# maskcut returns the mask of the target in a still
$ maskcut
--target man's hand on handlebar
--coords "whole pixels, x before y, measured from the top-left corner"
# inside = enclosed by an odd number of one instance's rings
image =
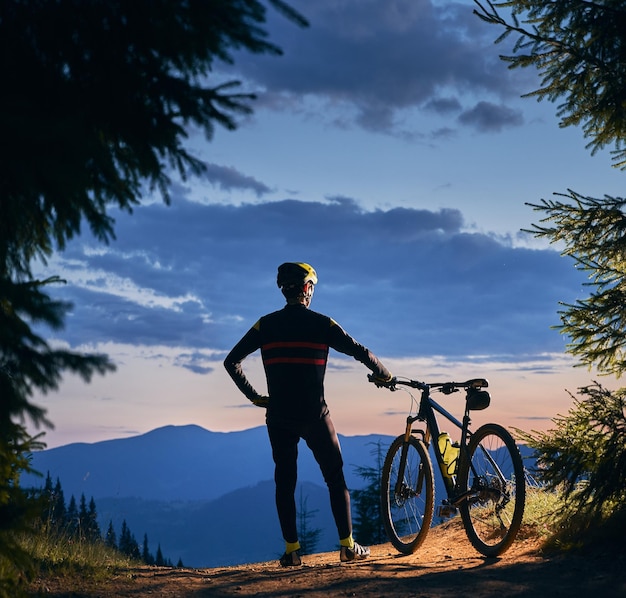
[[[380,377],[373,374],[368,374],[368,380],[379,388],[388,388],[391,390],[395,390],[396,378],[391,375],[385,378]]]

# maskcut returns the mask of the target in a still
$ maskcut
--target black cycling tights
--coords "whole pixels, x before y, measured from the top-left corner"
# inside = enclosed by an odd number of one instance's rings
[[[304,439],[311,450],[320,468],[329,491],[331,507],[340,540],[352,534],[350,503],[350,499],[343,472],[343,462],[338,437],[329,415],[310,423],[302,424],[268,423],[268,432],[275,464],[276,506],[283,536],[286,542],[296,542],[298,538],[296,520],[295,489],[296,491],[298,444],[300,437]]]

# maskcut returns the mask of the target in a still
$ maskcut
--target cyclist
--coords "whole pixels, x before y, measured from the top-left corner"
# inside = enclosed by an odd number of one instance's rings
[[[287,547],[279,563],[284,567],[301,565],[300,546],[297,533],[295,495],[299,438],[304,439],[316,458],[329,491],[332,512],[340,539],[340,558],[342,562],[365,559],[370,555],[369,548],[361,546],[353,540],[349,492],[345,480],[340,446],[324,395],[324,377],[330,348],[354,357],[372,371],[377,380],[388,381],[392,378],[385,366],[366,348],[354,340],[331,318],[308,309],[318,280],[316,272],[308,263],[288,262],[278,267],[277,284],[286,299],[286,305],[280,310],[261,317],[235,346],[224,361],[224,366],[242,393],[255,405],[266,409],[266,423],[275,466],[276,504],[281,530]],[[261,396],[249,382],[240,366],[243,359],[260,348],[266,376],[269,396]]]

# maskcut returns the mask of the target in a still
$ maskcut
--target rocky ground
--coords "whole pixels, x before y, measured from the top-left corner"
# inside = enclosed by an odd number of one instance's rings
[[[88,598],[122,597],[143,598],[161,596],[166,598],[207,597],[303,597],[312,598],[351,597],[394,598],[399,597],[426,598],[461,597],[470,596],[474,598],[549,597],[626,598],[626,552],[623,547],[597,550],[592,553],[545,554],[537,537],[522,537],[500,558],[488,559],[476,553],[467,540],[458,519],[432,530],[423,545],[414,555],[402,556],[389,544],[373,546],[371,559],[357,563],[341,564],[337,552],[306,556],[303,567],[295,569],[281,569],[276,561],[212,569],[177,569],[146,567],[117,571],[107,580],[72,581],[56,578],[36,580],[31,587],[33,596]]]

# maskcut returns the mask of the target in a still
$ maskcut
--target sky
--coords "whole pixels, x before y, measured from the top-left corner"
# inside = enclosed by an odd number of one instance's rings
[[[281,57],[236,53],[234,65],[216,65],[214,81],[240,80],[242,90],[257,93],[252,115],[240,117],[235,132],[216,128],[211,139],[190,128],[188,145],[208,165],[205,175],[182,181],[172,175],[171,206],[149,192],[132,215],[114,211],[116,240],[107,246],[93,239],[87,230],[40,268],[42,274],[62,276],[68,283],[48,290],[56,298],[73,303],[64,330],[46,333],[54,346],[108,354],[118,371],[87,383],[67,375],[57,392],[34,398],[55,425],[44,437],[49,447],[127,437],[167,425],[196,424],[213,431],[241,430],[264,424],[264,411],[249,404],[227,375],[221,363],[230,349],[259,317],[285,304],[275,282],[277,265],[288,260],[311,262],[320,276],[311,308],[333,317],[352,337],[372,350],[395,375],[431,382],[484,377],[490,380],[491,407],[474,415],[475,424],[491,421],[526,430],[545,430],[572,405],[571,393],[597,378],[565,353],[567,340],[558,331],[560,302],[571,303],[588,295],[587,274],[575,270],[573,261],[526,232],[543,215],[527,206],[571,189],[590,197],[619,196],[623,174],[612,167],[608,152],[591,156],[581,130],[559,128],[556,105],[521,96],[539,85],[533,70],[509,70],[498,57],[507,47],[492,43],[501,32],[473,15],[473,3],[420,0],[294,0],[290,3],[309,19],[310,27],[302,30],[270,9],[268,24],[270,39],[284,50]],[[337,430],[342,434],[401,434],[410,404],[408,395],[374,388],[367,381],[368,370],[353,359],[331,351],[325,392]],[[266,391],[262,367],[257,353],[244,362],[245,371],[260,392]],[[459,415],[461,394],[443,398],[442,405]]]

